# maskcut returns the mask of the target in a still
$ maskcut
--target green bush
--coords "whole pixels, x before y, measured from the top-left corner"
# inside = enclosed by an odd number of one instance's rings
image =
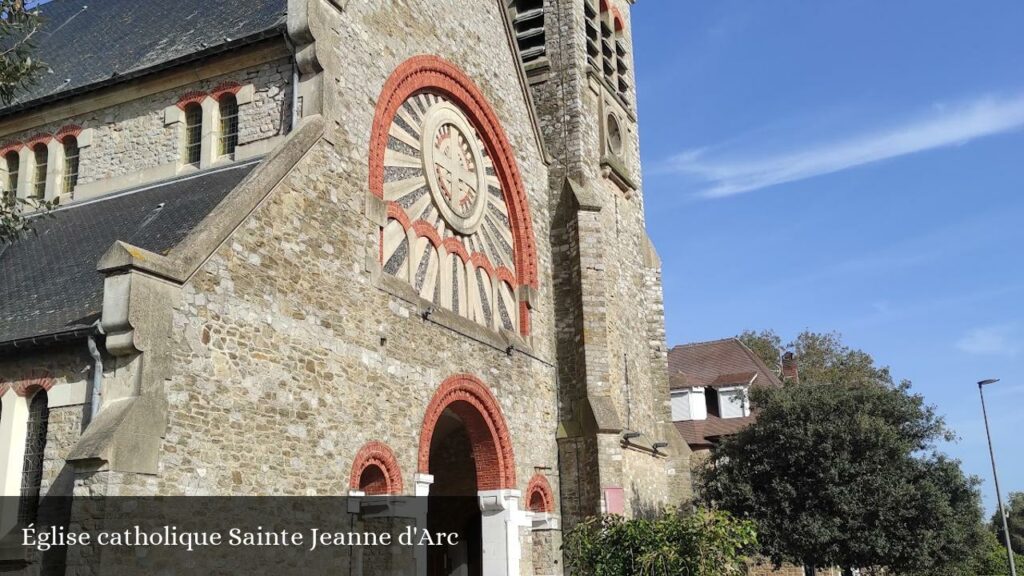
[[[579,524],[565,534],[563,544],[567,565],[573,574],[592,576],[735,576],[743,574],[751,552],[756,548],[756,534],[752,522],[737,519],[725,512],[710,510],[699,510],[692,513],[666,512],[652,519],[639,518],[628,520],[618,515],[607,515],[591,518]]]

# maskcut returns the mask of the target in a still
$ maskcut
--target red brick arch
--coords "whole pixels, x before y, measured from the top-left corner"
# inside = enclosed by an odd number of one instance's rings
[[[509,431],[497,400],[486,386],[476,377],[466,374],[460,374],[448,378],[441,385],[427,407],[420,435],[418,465],[419,473],[430,474],[429,463],[431,443],[435,427],[442,413],[450,408],[462,421],[466,428],[472,448],[477,475],[477,490],[514,489],[516,484],[514,457]]]
[[[536,474],[531,478],[526,491],[526,503],[528,511],[537,512],[554,512],[554,499],[553,492],[546,477],[540,474]]]
[[[488,101],[468,76],[455,65],[437,56],[421,55],[412,57],[401,64],[386,81],[377,104],[371,135],[369,168],[370,172],[369,186],[372,193],[383,199],[384,171],[384,159],[391,122],[399,107],[412,95],[427,90],[442,94],[464,110],[486,145],[505,194],[513,237],[518,278],[524,284],[537,287],[537,262],[535,241],[526,193],[512,147],[502,126]]]
[[[350,479],[350,490],[362,490],[368,495],[401,494],[403,490],[403,482],[398,464],[393,452],[386,444],[376,441],[372,441],[363,446],[357,454],[353,464]]]

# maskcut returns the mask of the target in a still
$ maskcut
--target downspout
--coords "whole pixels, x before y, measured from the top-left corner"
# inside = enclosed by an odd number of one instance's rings
[[[298,107],[299,103],[299,88],[300,72],[298,67],[297,58],[296,47],[285,33],[284,39],[287,46],[292,55],[292,68],[291,113],[291,126],[289,131],[294,130],[300,119]]]
[[[102,395],[101,391],[103,375],[103,363],[102,356],[96,341],[96,337],[103,334],[103,330],[99,320],[94,324],[95,330],[88,335],[87,342],[89,353],[93,361],[91,404],[90,421],[95,418],[99,410]]]

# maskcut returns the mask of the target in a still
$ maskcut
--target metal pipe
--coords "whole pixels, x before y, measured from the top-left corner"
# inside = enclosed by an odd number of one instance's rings
[[[1017,576],[1015,565],[1014,553],[1012,549],[1006,514],[1003,505],[999,484],[994,453],[987,417],[987,413],[983,391],[983,385],[995,383],[998,379],[978,381],[978,387],[982,405],[984,421],[992,465],[994,481],[997,499],[998,513],[1002,520],[1004,534],[1004,538],[1010,569],[1011,576]]]

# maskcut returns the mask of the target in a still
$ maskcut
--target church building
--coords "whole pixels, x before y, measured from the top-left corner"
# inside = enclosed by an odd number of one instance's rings
[[[0,249],[0,483],[0,535],[33,521],[45,496],[472,496],[480,505],[467,520],[479,527],[479,538],[439,562],[416,565],[417,574],[562,575],[561,531],[602,511],[633,516],[689,498],[689,448],[672,425],[660,262],[645,229],[629,0],[52,0],[43,5],[37,55],[50,69],[0,112],[0,184],[5,195],[57,202],[57,209],[32,219],[32,232]],[[39,557],[2,547],[0,571],[37,573]]]

